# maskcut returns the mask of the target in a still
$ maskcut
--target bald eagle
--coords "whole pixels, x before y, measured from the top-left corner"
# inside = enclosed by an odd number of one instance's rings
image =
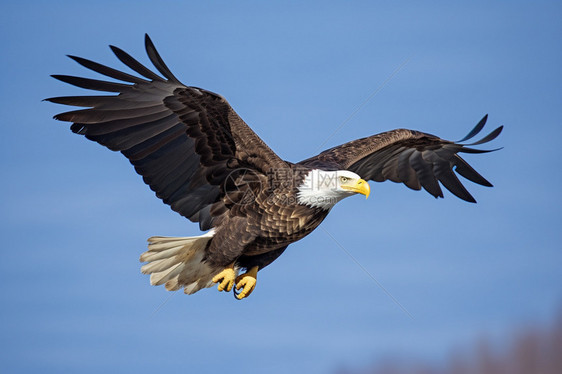
[[[207,232],[197,237],[152,237],[148,239],[148,250],[141,255],[142,272],[150,275],[151,285],[164,285],[168,291],[183,289],[188,295],[218,283],[218,291],[233,291],[238,300],[247,297],[254,290],[258,273],[282,254],[289,245],[305,237],[317,228],[338,201],[356,194],[370,195],[368,180],[399,182],[414,190],[424,189],[435,197],[444,197],[440,185],[467,202],[476,202],[459,180],[454,171],[470,181],[485,186],[493,186],[460,157],[459,153],[486,153],[494,150],[481,150],[467,147],[489,142],[501,134],[501,126],[479,141],[465,144],[483,129],[487,115],[459,142],[448,141],[427,133],[404,129],[398,129],[359,139],[334,147],[301,162],[293,163],[282,159],[271,150],[238,115],[221,95],[181,83],[166,66],[149,37],[145,34],[145,46],[149,59],[162,76],[150,70],[121,49],[110,46],[116,57],[138,75],[132,75],[77,56],[68,56],[84,67],[121,82],[98,80],[65,75],[52,75],[56,79],[81,88],[118,94],[115,95],[68,96],[45,99],[54,103],[86,108],[57,114],[54,119],[73,123],[70,130],[115,151],[120,151],[132,164],[137,172],[163,202]]]

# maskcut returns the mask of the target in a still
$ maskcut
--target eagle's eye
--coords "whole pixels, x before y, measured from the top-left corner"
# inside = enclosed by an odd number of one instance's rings
[[[347,183],[345,182],[349,181],[350,178],[343,176],[340,177],[340,182],[343,183]]]

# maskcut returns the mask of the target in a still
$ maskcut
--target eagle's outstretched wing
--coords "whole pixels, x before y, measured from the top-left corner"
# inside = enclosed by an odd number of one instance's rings
[[[480,140],[469,144],[462,144],[477,135],[483,128],[487,119],[486,114],[470,133],[458,142],[444,140],[433,135],[411,130],[403,129],[394,130],[349,142],[324,151],[318,155],[300,162],[299,164],[312,167],[323,165],[330,165],[355,172],[363,178],[379,182],[387,180],[403,183],[410,188],[416,190],[423,188],[435,197],[444,197],[438,181],[452,193],[463,200],[470,202],[476,202],[459,180],[453,170],[467,179],[484,186],[493,186],[458,155],[461,153],[486,153],[494,150],[482,150],[466,147],[486,143],[494,139],[502,132],[502,125]]]
[[[263,174],[273,168],[280,168],[286,165],[244,122],[222,96],[200,88],[185,86],[169,70],[159,55],[149,37],[145,35],[146,51],[151,61],[164,78],[159,76],[117,47],[110,47],[119,60],[141,76],[131,75],[83,58],[68,56],[83,66],[96,72],[125,83],[112,82],[62,75],[52,75],[56,79],[85,89],[117,93],[117,95],[56,97],[45,100],[56,103],[89,108],[62,113],[54,117],[59,120],[73,122],[71,130],[126,156],[156,195],[177,212],[195,222],[199,222],[202,231],[212,227],[211,206],[228,192],[228,180],[235,181],[240,179],[237,170],[244,168]]]

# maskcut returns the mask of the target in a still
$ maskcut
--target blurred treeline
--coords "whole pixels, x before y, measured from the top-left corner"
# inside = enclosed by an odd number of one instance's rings
[[[562,374],[562,309],[554,321],[548,326],[534,326],[517,329],[504,340],[499,342],[486,338],[482,338],[470,347],[450,353],[443,364],[435,364],[408,360],[406,357],[402,358],[386,359],[367,368],[361,369],[349,369],[339,370],[337,374]]]

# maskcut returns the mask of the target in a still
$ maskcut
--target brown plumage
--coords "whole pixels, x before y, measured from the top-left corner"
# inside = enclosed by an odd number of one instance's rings
[[[421,132],[399,129],[346,143],[296,164],[280,159],[236,113],[222,96],[206,90],[184,85],[171,73],[146,34],[145,43],[148,56],[162,77],[151,71],[119,48],[110,46],[118,59],[140,76],[134,76],[82,58],[68,56],[83,66],[108,77],[124,82],[119,83],[62,75],[52,75],[56,79],[85,89],[117,93],[117,95],[56,97],[45,100],[55,103],[88,108],[57,114],[56,119],[73,123],[71,130],[126,156],[156,195],[178,213],[199,225],[201,230],[213,230],[201,237],[187,238],[170,238],[154,237],[149,240],[149,249],[140,259],[146,263],[142,271],[151,274],[152,284],[165,284],[167,289],[174,290],[184,287],[187,294],[216,283],[217,274],[232,265],[236,269],[262,269],[278,257],[288,245],[306,236],[322,222],[334,204],[323,205],[314,203],[313,198],[324,195],[308,196],[302,185],[313,176],[312,170],[353,172],[365,180],[401,182],[413,189],[425,189],[435,197],[443,197],[439,182],[455,195],[466,201],[475,202],[452,170],[477,184],[492,186],[460,157],[458,153],[481,153],[490,151],[477,150]],[[482,129],[486,121],[485,116],[463,141],[470,139]],[[493,140],[502,131],[500,127],[472,146]],[[338,186],[335,202],[351,194]],[[368,186],[352,191],[368,194]]]

